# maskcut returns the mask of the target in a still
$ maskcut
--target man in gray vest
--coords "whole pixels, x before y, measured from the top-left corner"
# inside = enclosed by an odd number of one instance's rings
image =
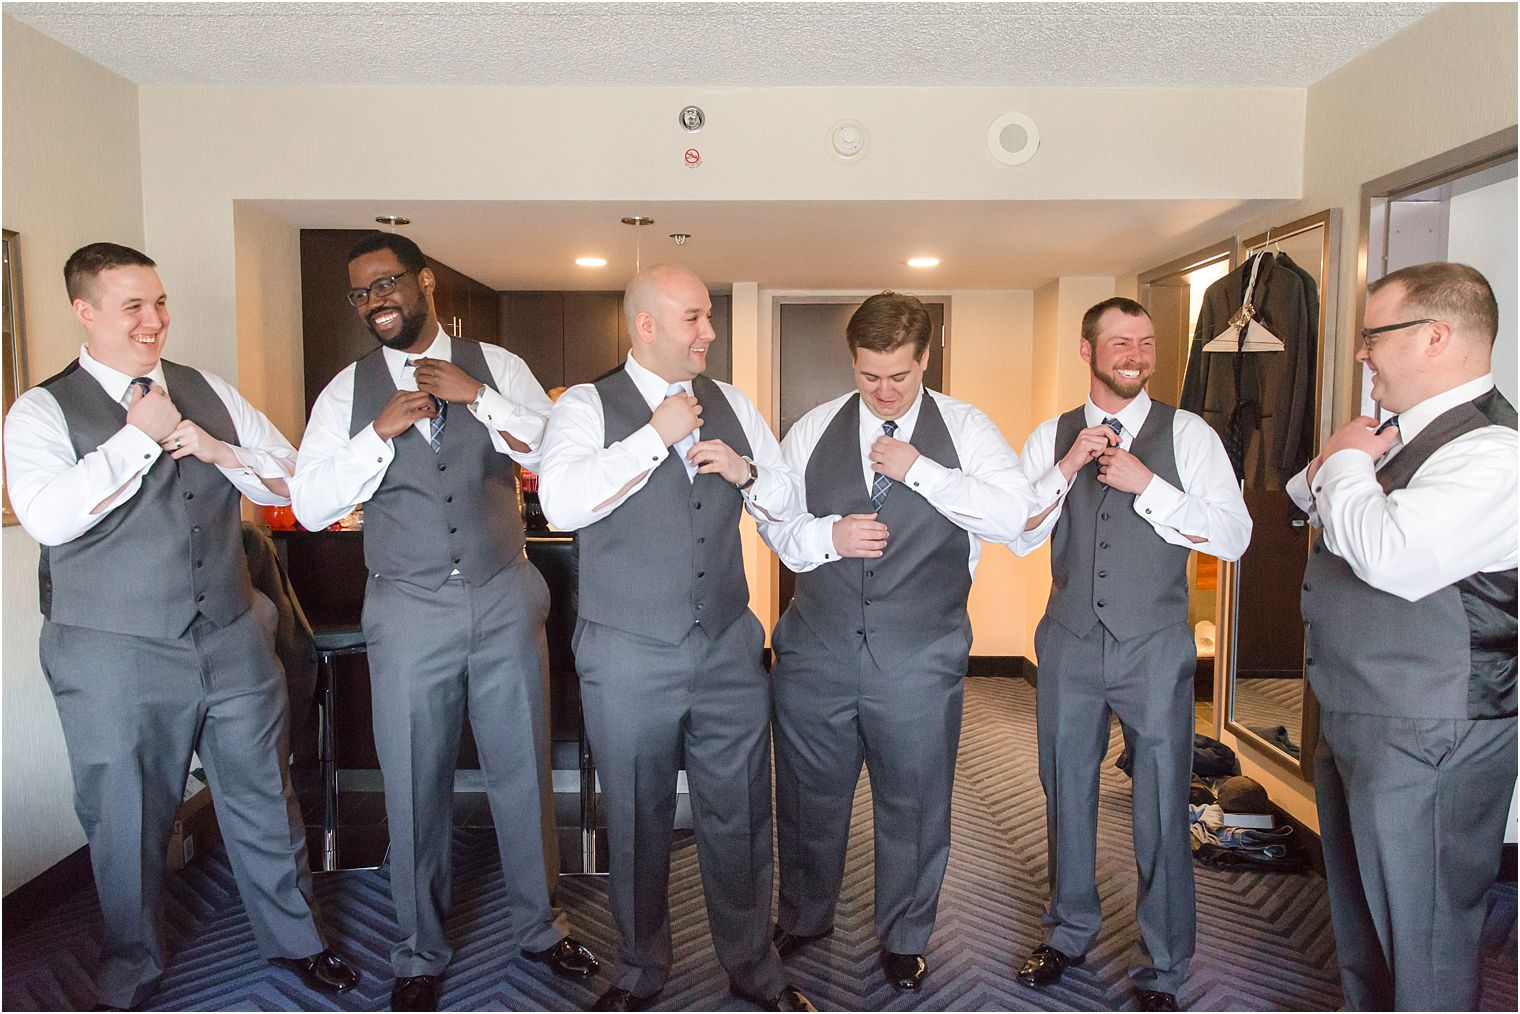
[[[1370,285],[1357,359],[1371,369],[1372,396],[1391,417],[1382,423],[1360,416],[1336,432],[1288,490],[1322,532],[1311,553],[1302,591],[1307,676],[1321,707],[1321,736],[1313,768],[1331,911],[1345,998],[1351,1010],[1478,1010],[1479,941],[1487,910],[1486,897],[1498,874],[1516,766],[1517,439],[1515,409],[1495,387],[1489,361],[1498,326],[1498,306],[1486,278],[1465,264],[1430,263],[1395,271]]]
[[[555,902],[558,858],[548,757],[547,652],[543,627],[550,599],[545,581],[527,558],[511,461],[535,469],[549,401],[520,358],[499,347],[448,336],[438,323],[433,300],[434,276],[417,244],[400,235],[377,233],[360,241],[349,254],[349,299],[381,346],[337,375],[315,402],[291,485],[294,509],[304,525],[317,531],[363,502],[367,582],[363,618],[372,686],[374,734],[383,775],[390,844],[391,887],[402,938],[392,948],[394,1010],[436,1010],[441,978],[453,952],[444,932],[449,907],[454,769],[466,709],[474,731],[506,880],[505,899],[523,956],[571,977],[591,976],[599,967],[591,952],[568,935],[568,921]]]
[[[1133,751],[1133,840],[1139,875],[1137,895],[1138,954],[1129,971],[1140,1010],[1173,1010],[1195,946],[1195,909],[1187,808],[1191,771],[1196,649],[1188,621],[1187,562],[1192,550],[1236,561],[1248,546],[1252,524],[1223,445],[1202,418],[1150,399],[1145,389],[1156,362],[1154,327],[1142,305],[1116,296],[1090,307],[1082,320],[1080,352],[1092,375],[1086,404],[1039,425],[1023,449],[1023,465],[1035,489],[1054,502],[1014,547],[1023,556],[1052,537],[1052,586],[1047,609],[1037,628],[1037,728],[1041,782],[1046,795],[1050,902],[1042,922],[1047,936],[1018,971],[1019,981],[1037,987],[1057,981],[1068,965],[1079,964],[1098,936],[1101,914],[1095,873],[1099,769],[1108,744],[1111,714],[1118,716]]]
[[[104,945],[94,987],[101,1006],[128,1009],[146,1000],[167,966],[161,925],[167,848],[194,750],[204,764],[236,880],[261,954],[295,972],[309,988],[336,994],[355,986],[359,976],[327,948],[314,910],[304,828],[287,772],[289,699],[273,646],[275,607],[252,589],[239,531],[241,497],[263,504],[285,504],[295,451],[270,422],[218,376],[161,359],[169,328],[167,299],[151,258],[127,247],[99,242],[76,250],[64,267],[66,287],[87,340],[70,367],[20,396],[6,419],[5,448],[10,501],[24,528],[41,543],[42,668],[57,705],[74,780],[76,812],[86,834],[104,921]]]
[[[920,300],[912,296],[887,291],[864,300],[845,329],[857,390],[812,409],[793,426],[782,447],[788,466],[805,479],[806,511],[780,524],[761,520],[760,533],[797,576],[796,596],[773,632],[780,910],[775,939],[782,957],[830,933],[843,874],[852,803],[863,760],[870,774],[874,812],[876,928],[887,979],[898,990],[917,991],[929,969],[925,957],[950,848],[950,807],[971,635],[967,599],[983,539],[1012,544],[1040,508],[1016,457],[988,416],[974,407],[922,386],[931,346],[931,318]]]
[[[768,677],[760,662],[765,632],[751,611],[738,529],[741,510],[766,519],[786,519],[799,508],[799,488],[762,416],[737,389],[702,376],[713,335],[709,291],[697,276],[675,265],[656,265],[637,274],[625,292],[624,307],[632,348],[625,365],[593,383],[573,386],[556,403],[545,439],[540,499],[554,526],[579,532],[579,614],[574,639],[586,723],[601,782],[609,832],[611,905],[623,939],[613,985],[596,1004],[596,1010],[643,1010],[653,1003],[668,977],[672,956],[668,884],[678,772],[684,760],[713,946],[736,994],[770,1010],[813,1010],[807,999],[787,982],[769,935],[772,871]]]

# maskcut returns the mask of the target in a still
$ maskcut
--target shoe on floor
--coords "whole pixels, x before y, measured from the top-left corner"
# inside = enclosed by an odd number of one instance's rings
[[[1052,984],[1058,981],[1068,966],[1080,966],[1084,960],[1084,956],[1071,956],[1047,944],[1042,944],[1034,949],[1017,973],[1018,981],[1030,987],[1041,987]]]
[[[881,962],[888,981],[898,991],[918,991],[927,972],[927,963],[921,954],[902,954],[890,952],[883,952]]]

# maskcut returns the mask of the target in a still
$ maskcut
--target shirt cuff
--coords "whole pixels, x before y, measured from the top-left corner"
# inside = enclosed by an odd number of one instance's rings
[[[829,515],[815,519],[809,523],[809,530],[802,542],[807,548],[811,560],[823,563],[831,563],[841,558],[832,541],[832,527],[842,517],[838,515]]]
[[[1137,514],[1154,525],[1167,525],[1167,521],[1182,502],[1184,494],[1158,475],[1153,475],[1152,479],[1143,491],[1135,498],[1134,509]]]
[[[1312,494],[1316,497],[1321,494],[1324,486],[1346,477],[1359,474],[1375,478],[1376,466],[1371,456],[1364,452],[1353,448],[1347,448],[1334,453],[1325,459],[1316,473],[1311,490]]]
[[[925,497],[931,496],[942,488],[948,480],[951,470],[921,453],[905,474],[904,481],[908,486]]]
[[[671,453],[652,424],[646,424],[621,441],[622,448],[631,453],[633,457],[642,467],[653,468],[657,466]]]
[[[469,407],[472,415],[490,430],[507,433],[534,449],[541,441],[547,419],[533,413],[521,411],[500,392],[485,384],[485,390],[478,403]]]
[[[100,447],[107,452],[108,459],[117,459],[132,474],[144,471],[164,452],[161,446],[143,431],[134,425],[128,424],[107,439]]]
[[[257,481],[265,479],[290,479],[292,470],[280,467],[280,459],[265,451],[228,444],[239,463],[236,467],[216,466],[230,479],[236,475]]]
[[[1032,484],[1041,511],[1055,504],[1068,492],[1068,484],[1065,476],[1058,467],[1054,466]]]
[[[394,458],[394,448],[391,441],[380,437],[374,428],[373,424],[369,424],[351,438],[349,447],[356,460],[367,463],[372,457],[376,465],[386,464]]]

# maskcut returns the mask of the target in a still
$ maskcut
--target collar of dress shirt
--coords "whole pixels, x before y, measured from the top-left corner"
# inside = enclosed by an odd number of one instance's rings
[[[909,410],[895,420],[898,426],[895,439],[910,442],[923,401],[926,396],[926,390],[921,384],[919,392]],[[867,447],[878,437],[883,435],[882,425],[883,421],[872,412],[862,396],[859,415],[860,431],[863,445]]]
[[[414,378],[406,373],[406,364],[416,358],[426,357],[451,362],[451,340],[440,324],[432,345],[423,352],[415,354],[407,353],[382,345],[382,351],[393,380],[399,390],[417,390]]]
[[[108,394],[119,403],[125,403],[131,382],[135,377],[116,370],[91,357],[86,346],[81,345],[79,359],[80,367],[97,380]],[[146,376],[167,392],[161,360]]]
[[[656,374],[640,363],[630,352],[625,364],[626,371],[651,409],[656,408],[666,397],[671,383]],[[679,382],[679,386],[688,394],[693,394],[692,382],[688,380]]]
[[[1105,418],[1112,415],[1118,418],[1131,442],[1137,436],[1149,413],[1151,402],[1148,392],[1142,389],[1139,394],[1122,409],[1116,413],[1109,413],[1097,407],[1089,396],[1085,403],[1084,410],[1087,427],[1101,424]]]
[[[1400,443],[1407,445],[1435,418],[1452,408],[1475,399],[1495,386],[1492,374],[1486,375],[1435,395],[1398,414],[1398,424]]]

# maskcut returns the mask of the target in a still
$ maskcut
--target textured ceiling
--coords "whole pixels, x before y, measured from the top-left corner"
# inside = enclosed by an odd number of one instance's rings
[[[4,11],[134,82],[150,85],[273,85],[731,86],[1306,87],[1440,6],[1426,3],[604,3],[6,3]]]
[[[621,289],[634,271],[636,230],[644,264],[668,260],[686,264],[713,286],[753,280],[768,288],[823,290],[898,287],[927,291],[967,288],[1033,289],[1058,276],[1111,276],[1151,266],[1159,252],[1214,242],[1281,201],[1196,201],[884,202],[862,201],[687,202],[259,201],[246,202],[301,228],[374,229],[377,214],[401,214],[413,220],[401,230],[435,258],[498,290],[573,289]],[[940,257],[942,265],[929,271],[907,268],[906,259],[919,255]],[[653,216],[654,225],[638,228],[622,225],[619,218],[635,214]],[[572,263],[579,256],[605,257],[607,267],[586,270]],[[692,234],[680,247],[669,236],[677,231]]]

